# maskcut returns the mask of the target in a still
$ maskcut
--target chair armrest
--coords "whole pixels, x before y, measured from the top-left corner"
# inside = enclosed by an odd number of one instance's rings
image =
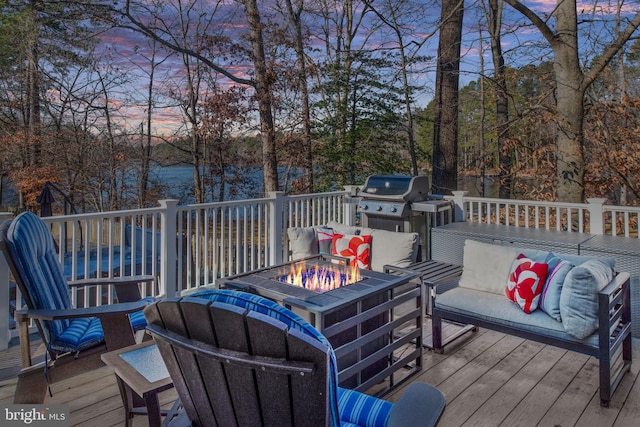
[[[411,384],[391,410],[387,427],[435,426],[438,422],[446,404],[443,394],[436,388],[424,383],[415,382]]]
[[[132,313],[140,310],[149,304],[145,301],[141,300],[139,301],[83,308],[76,308],[63,310],[53,309],[16,310],[15,315],[16,321],[25,321],[29,319],[48,320],[54,320],[91,317],[107,318],[106,317]]]
[[[141,294],[137,284],[144,283],[151,283],[155,284],[156,280],[156,276],[152,275],[141,275],[137,276],[128,276],[113,278],[101,278],[83,279],[69,282],[69,287],[79,287],[103,285],[113,285],[119,302],[121,303],[132,302],[141,299]]]
[[[136,284],[141,283],[148,283],[155,282],[157,276],[151,275],[139,275],[137,276],[129,276],[110,278],[99,278],[83,279],[71,281],[68,282],[69,286],[76,287],[84,286],[107,285],[124,285],[134,283]]]

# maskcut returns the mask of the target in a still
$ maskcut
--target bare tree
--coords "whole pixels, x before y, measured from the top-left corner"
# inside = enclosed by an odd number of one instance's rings
[[[300,97],[303,134],[302,148],[304,151],[304,163],[302,167],[304,171],[304,181],[301,192],[312,193],[314,188],[313,181],[313,158],[310,109],[309,100],[308,77],[302,27],[302,13],[304,10],[304,0],[296,0],[296,5],[294,9],[292,0],[286,0],[286,8],[289,21],[293,35],[293,45],[296,55],[296,64],[298,72],[297,81]]]
[[[552,48],[554,55],[554,71],[556,83],[556,117],[558,125],[556,167],[558,200],[566,202],[582,202],[584,198],[584,99],[586,91],[637,29],[640,24],[640,12],[636,13],[629,22],[592,62],[586,70],[581,69],[579,47],[577,5],[576,0],[558,0],[556,6],[553,10],[554,26],[548,25],[548,17],[542,17],[518,0],[503,0],[533,23]]]
[[[442,1],[441,20],[436,77],[433,167],[432,192],[438,194],[448,194],[457,189],[457,160],[458,138],[458,103],[459,71],[464,5],[464,0]]]
[[[272,94],[271,87],[275,76],[268,71],[266,58],[261,19],[260,14],[256,0],[238,0],[244,5],[249,26],[252,57],[254,68],[256,98],[260,117],[260,122],[263,162],[264,192],[276,191],[279,189],[277,163],[275,130],[272,109]]]
[[[509,133],[509,101],[507,96],[506,73],[504,57],[502,51],[501,33],[502,27],[503,0],[488,0],[488,9],[482,1],[482,4],[486,18],[490,38],[492,58],[494,69],[494,75],[493,79],[495,88],[496,118],[497,141],[498,147],[499,169],[499,177],[500,181],[499,194],[500,198],[510,198],[511,194],[513,177],[512,170],[512,146]]]
[[[393,31],[400,57],[400,74],[402,85],[402,92],[404,100],[406,122],[407,141],[411,162],[411,167],[413,175],[418,175],[418,158],[415,137],[415,131],[412,102],[413,102],[412,90],[409,80],[411,62],[411,58],[416,56],[416,53],[421,45],[416,43],[417,48],[413,52],[408,48],[409,44],[405,39],[403,32],[403,25],[401,21],[403,17],[403,13],[413,17],[416,15],[416,10],[407,6],[406,2],[402,1],[387,0],[385,4],[378,8],[374,2],[367,0],[366,2],[373,11],[382,22]]]
[[[274,124],[272,113],[272,99],[271,88],[273,76],[269,72],[265,55],[260,14],[256,0],[237,0],[244,8],[249,30],[250,49],[249,54],[253,63],[253,78],[238,77],[233,66],[218,63],[226,54],[233,55],[235,52],[226,52],[218,58],[207,55],[210,51],[193,48],[191,44],[180,44],[175,42],[173,35],[176,30],[172,24],[173,19],[160,14],[150,2],[137,2],[128,0],[121,6],[103,4],[99,18],[104,20],[107,15],[121,18],[115,24],[123,28],[129,28],[157,41],[169,49],[192,57],[222,76],[237,84],[251,86],[255,91],[255,99],[258,105],[262,146],[264,186],[265,191],[278,191],[277,161]],[[205,10],[201,10],[201,16],[207,15],[213,18],[221,2],[217,1]],[[202,39],[209,42],[208,48],[213,48],[217,38],[225,38],[201,33]],[[233,49],[240,50],[236,44]],[[156,18],[159,24],[153,23]]]

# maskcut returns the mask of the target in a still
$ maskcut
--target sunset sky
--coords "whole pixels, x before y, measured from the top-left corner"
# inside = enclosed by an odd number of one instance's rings
[[[128,79],[127,88],[113,103],[122,103],[121,119],[127,128],[136,129],[143,121],[146,108],[144,104],[149,82],[148,74],[150,50],[148,41],[139,35],[127,30],[113,30],[104,35],[101,50],[111,56],[115,69],[125,73]],[[504,24],[507,32],[503,38],[503,48],[507,64],[513,66],[519,66],[551,59],[550,52],[545,43],[539,44],[541,38],[538,31],[534,28],[520,15],[505,4]],[[426,41],[420,51],[420,55],[427,55],[433,58],[422,70],[414,75],[414,83],[423,89],[416,99],[416,106],[423,107],[432,99],[435,76],[435,59],[437,55],[437,39],[436,22],[440,16],[439,6],[423,9],[424,16],[416,17],[415,41],[421,42],[431,34],[436,33]],[[466,0],[466,4],[469,8],[465,14],[461,86],[478,79],[479,73],[480,38],[478,26],[484,19],[479,9],[469,7],[476,2]],[[228,1],[216,11],[218,17],[212,27],[221,34],[238,37],[246,28],[243,15],[239,13],[234,2]],[[166,57],[156,71],[156,82],[167,81],[165,90],[183,85],[184,67],[180,56],[161,51],[158,55]],[[182,120],[178,108],[164,108],[155,110],[157,132],[166,133],[180,128]],[[592,12],[595,4],[598,10],[593,16],[598,16],[609,7],[613,14],[616,0],[599,2],[587,1],[579,2],[578,10],[588,14]],[[539,13],[550,13],[555,5],[555,0],[524,1],[531,9]],[[492,69],[487,33],[483,33],[485,68]],[[231,68],[236,75],[247,78],[246,71],[251,69],[250,65],[240,63]],[[382,39],[391,35],[381,32],[379,36],[366,40],[369,46],[379,43],[390,43]],[[640,6],[638,1],[626,1],[625,8],[630,14]],[[160,97],[160,105],[168,105],[173,101]],[[227,79],[221,78],[217,83],[224,86],[231,84]],[[176,12],[168,6],[173,2],[167,2],[166,16]],[[370,19],[377,19],[371,14]]]

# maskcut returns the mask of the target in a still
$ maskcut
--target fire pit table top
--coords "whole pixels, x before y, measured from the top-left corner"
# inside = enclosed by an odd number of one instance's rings
[[[360,269],[360,280],[353,283],[322,292],[282,282],[279,278],[288,274],[297,263],[304,262],[308,265],[323,267],[324,266],[337,266],[321,256],[317,256],[223,278],[217,281],[217,286],[255,293],[277,301],[306,309],[310,311],[326,313],[341,307],[346,303],[352,303],[386,289],[390,289],[406,283],[420,275],[420,273],[403,270],[400,274],[392,274]]]

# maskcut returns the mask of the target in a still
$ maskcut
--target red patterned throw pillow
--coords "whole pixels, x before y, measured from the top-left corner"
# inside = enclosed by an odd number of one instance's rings
[[[506,288],[506,294],[509,299],[517,303],[525,313],[529,314],[535,310],[538,306],[548,272],[548,264],[539,262],[535,262],[520,254],[513,264]]]
[[[340,256],[350,260],[351,266],[355,263],[359,268],[370,269],[370,259],[371,237],[370,235],[364,235],[360,236],[354,235],[345,235],[334,233],[332,237],[332,255]]]

